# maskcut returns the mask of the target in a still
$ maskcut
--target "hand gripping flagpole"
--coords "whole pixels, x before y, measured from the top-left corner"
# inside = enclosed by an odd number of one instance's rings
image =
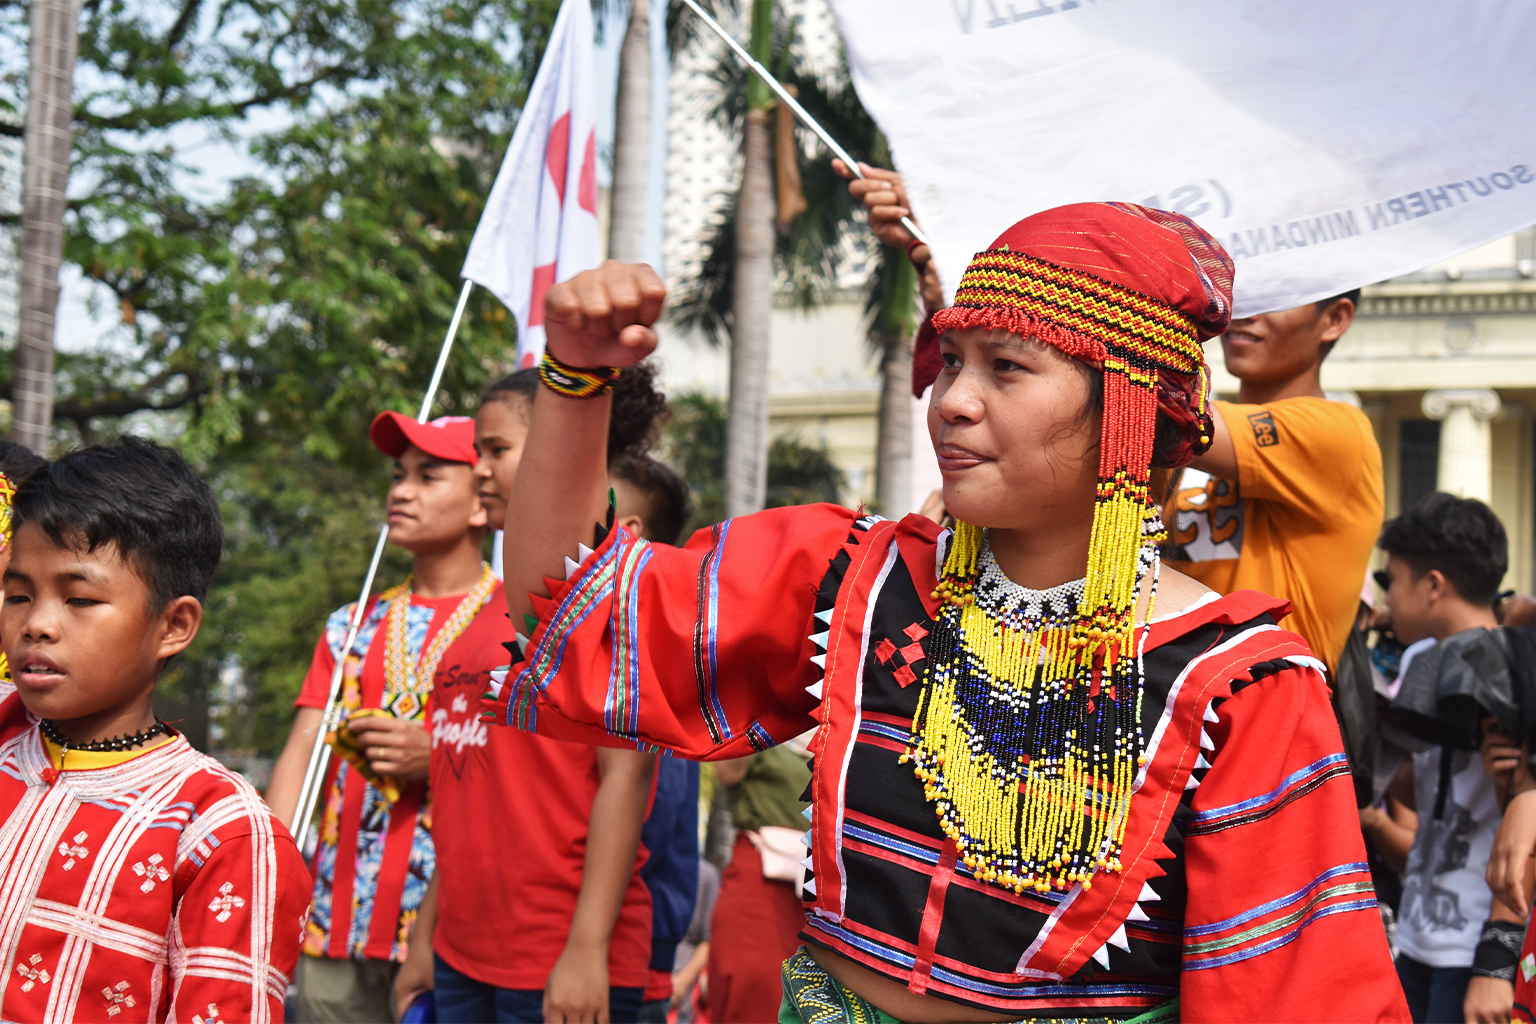
[[[355,642],[366,612],[368,601],[387,541],[388,525],[387,519],[380,531],[340,655],[336,658],[326,706],[312,747],[299,797],[289,829],[302,852],[330,759],[331,748],[325,741],[326,734],[340,726],[342,684],[346,659]],[[468,298],[474,286],[472,281],[466,279],[417,417],[419,423],[427,423]]]
[[[862,180],[867,178],[860,165],[804,108],[792,94],[703,8],[697,0],[682,0],[711,30],[721,38],[747,68],[757,75],[796,116],[809,129],[823,142],[830,151],[844,163],[855,176]],[[908,216],[903,216],[899,221],[920,243],[929,244],[929,239]]]

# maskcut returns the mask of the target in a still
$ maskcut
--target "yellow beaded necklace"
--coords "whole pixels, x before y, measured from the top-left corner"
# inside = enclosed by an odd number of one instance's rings
[[[1084,644],[1082,634],[1103,628],[1085,625],[1082,605],[1093,581],[1081,580],[1047,592],[1028,591],[1007,581],[991,557],[984,529],[962,522],[956,527],[936,595],[942,602],[929,648],[928,667],[906,755],[943,827],[976,877],[1014,891],[1064,889],[1079,881],[1088,888],[1097,869],[1118,870],[1131,789],[1142,759],[1140,665],[1129,644]],[[1150,571],[1156,596],[1156,544],[1146,543],[1132,557],[1136,580],[1118,582],[1131,593]],[[1157,527],[1149,522],[1137,532],[1149,537]]]

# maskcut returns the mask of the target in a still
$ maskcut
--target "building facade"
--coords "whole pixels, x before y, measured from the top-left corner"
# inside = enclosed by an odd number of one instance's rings
[[[1536,497],[1536,323],[1536,230],[1526,230],[1432,267],[1364,289],[1358,318],[1324,363],[1324,387],[1337,397],[1358,405],[1371,420],[1384,456],[1387,515],[1392,516],[1421,496],[1437,489],[1487,501],[1505,524],[1510,540],[1510,570],[1504,586],[1530,592],[1536,583],[1536,522],[1532,515]],[[1235,382],[1218,370],[1214,383],[1219,390],[1235,389]]]

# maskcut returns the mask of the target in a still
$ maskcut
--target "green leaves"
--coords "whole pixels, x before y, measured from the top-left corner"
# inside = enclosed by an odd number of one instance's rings
[[[327,613],[356,596],[388,486],[387,461],[367,441],[368,422],[383,408],[416,411],[456,300],[463,256],[559,8],[554,2],[490,0],[98,0],[83,7],[76,81],[76,135],[64,256],[101,285],[105,308],[118,310],[123,327],[92,351],[65,344],[58,363],[55,428],[60,447],[132,427],[178,442],[220,493],[229,542],[200,638],[163,681],[171,696],[199,702],[223,691],[225,746],[272,752],[287,730],[294,696]],[[480,291],[470,303],[435,412],[472,414],[481,386],[504,371],[514,344],[514,323],[493,296]],[[205,141],[237,142],[249,156],[234,173],[195,171]],[[0,3],[0,41],[25,38],[25,5]],[[407,563],[393,551],[379,585],[397,583]],[[0,368],[0,386],[9,391],[9,359]]]
[[[677,469],[689,483],[694,498],[695,512],[684,534],[724,520],[725,404],[696,391],[670,397],[671,414],[665,429],[667,461]],[[792,433],[774,438],[768,448],[766,508],[817,502],[841,502],[846,480],[824,445],[809,445]]]

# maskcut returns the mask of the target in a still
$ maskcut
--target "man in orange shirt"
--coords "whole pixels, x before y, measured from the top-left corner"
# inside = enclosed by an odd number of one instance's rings
[[[1321,362],[1352,323],[1359,290],[1295,308],[1234,320],[1221,340],[1226,367],[1241,383],[1236,402],[1216,402],[1214,444],[1186,469],[1165,512],[1170,534],[1165,554],[1169,564],[1221,593],[1251,589],[1290,599],[1294,608],[1286,623],[1335,669],[1357,612],[1366,569],[1384,513],[1381,453],[1368,420],[1356,407],[1326,399],[1320,381]]]
[[[1355,407],[1327,400],[1319,378],[1322,361],[1352,323],[1360,293],[1356,291],[1287,310],[1234,320],[1221,340],[1226,369],[1241,382],[1236,402],[1215,402],[1215,443],[1184,470],[1165,511],[1170,537],[1163,556],[1169,565],[1221,593],[1250,589],[1291,600],[1294,609],[1284,623],[1335,669],[1358,610],[1368,562],[1385,515],[1381,452],[1367,418]],[[898,174],[862,165],[866,179],[850,181],[850,194],[865,205],[872,231],[884,244],[906,249],[918,271],[923,302],[930,315],[943,305],[943,295],[927,249],[899,223],[911,211]],[[919,396],[939,371],[937,336],[926,323],[914,346],[913,386]],[[839,161],[833,161],[837,173],[852,177]]]

